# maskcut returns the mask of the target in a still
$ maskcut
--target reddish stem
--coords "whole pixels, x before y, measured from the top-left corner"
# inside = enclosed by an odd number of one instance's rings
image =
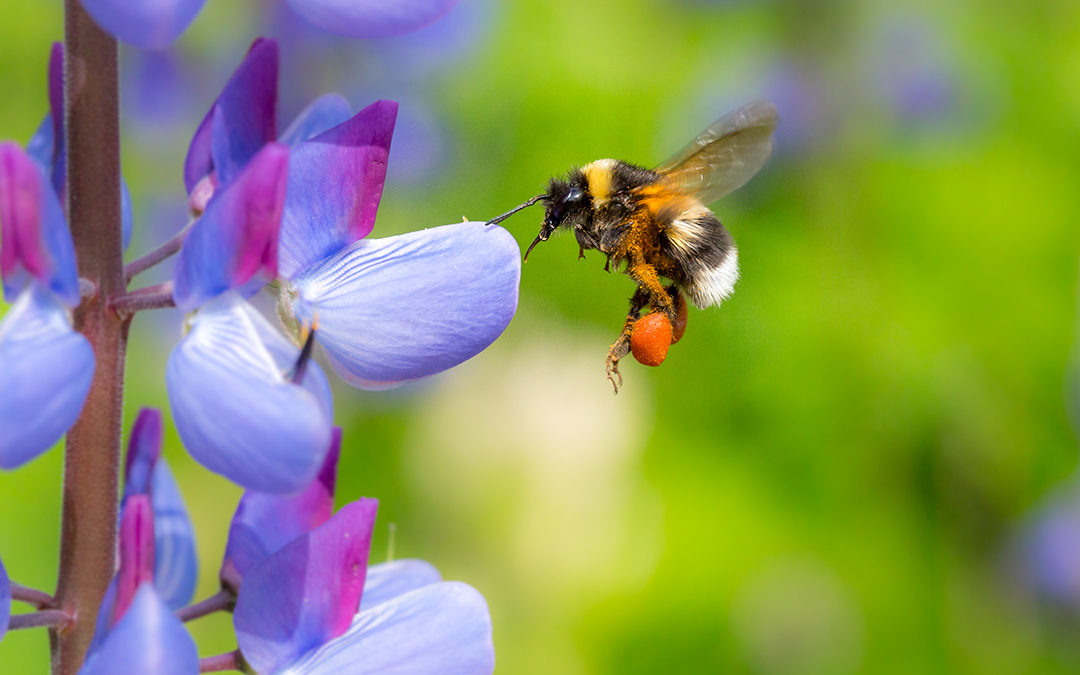
[[[10,582],[11,599],[33,605],[39,609],[55,608],[55,599],[45,592],[13,582]]]
[[[57,606],[74,618],[70,625],[50,631],[53,675],[74,675],[79,670],[94,632],[99,605],[114,572],[124,359],[129,323],[107,309],[110,300],[124,292],[120,196],[117,43],[94,23],[77,0],[65,0],[64,112],[67,155],[67,212],[76,251],[79,274],[97,286],[97,294],[87,299],[75,310],[75,327],[93,345],[96,361],[94,379],[80,418],[66,437],[59,571],[56,595]]]
[[[155,249],[127,264],[124,268],[125,281],[129,281],[139,274],[153,267],[179,252],[189,231],[191,222],[173,237]]]
[[[155,309],[175,307],[172,291],[172,282],[145,287],[116,297],[110,302],[110,307],[113,312],[122,317],[128,317],[139,311]]]
[[[176,616],[183,622],[187,622],[219,611],[227,611],[231,610],[235,603],[235,598],[232,593],[223,589],[199,602],[180,609],[175,612]]]
[[[243,660],[238,650],[200,659],[199,668],[199,673],[227,671],[239,671],[244,672],[245,668]]]
[[[30,613],[10,615],[8,629],[13,630],[46,627],[53,629],[61,628],[69,624],[73,617],[63,610],[51,609]]]

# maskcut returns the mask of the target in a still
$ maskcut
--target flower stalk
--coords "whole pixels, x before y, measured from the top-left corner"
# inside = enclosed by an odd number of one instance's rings
[[[109,310],[109,301],[124,292],[122,246],[117,53],[116,41],[93,22],[78,0],[65,0],[64,112],[67,155],[67,212],[75,247],[80,275],[96,285],[99,293],[83,302],[75,311],[75,328],[92,344],[97,364],[91,388],[80,418],[67,435],[64,468],[60,556],[56,600],[59,609],[74,618],[69,625],[50,630],[53,675],[74,675],[81,665],[94,632],[99,605],[114,572],[124,359],[129,322]]]

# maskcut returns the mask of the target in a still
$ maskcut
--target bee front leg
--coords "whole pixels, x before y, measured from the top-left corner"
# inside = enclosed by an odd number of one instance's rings
[[[622,385],[623,379],[618,368],[618,362],[630,352],[631,345],[630,338],[633,326],[640,317],[641,311],[649,302],[649,294],[646,290],[639,286],[635,293],[630,300],[630,309],[624,323],[621,334],[609,349],[606,361],[606,370],[607,376],[613,387],[616,394]]]

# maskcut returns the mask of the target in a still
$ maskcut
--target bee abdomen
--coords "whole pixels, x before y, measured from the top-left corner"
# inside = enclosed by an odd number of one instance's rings
[[[737,248],[732,237],[712,212],[703,206],[698,206],[684,212],[672,221],[664,231],[666,242],[665,251],[674,262],[679,278],[674,279],[687,293],[697,307],[704,308],[718,304],[731,295],[739,276]]]

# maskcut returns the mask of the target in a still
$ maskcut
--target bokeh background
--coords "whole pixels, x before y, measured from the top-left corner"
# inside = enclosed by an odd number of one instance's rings
[[[390,392],[364,393],[336,383],[336,421],[345,428],[338,503],[373,495],[382,502],[372,558],[421,557],[483,591],[491,607],[499,673],[1080,673],[1080,494],[1073,412],[1080,198],[1080,5],[1072,1],[976,2],[617,0],[464,0],[438,24],[405,37],[356,43],[309,29],[275,1],[211,2],[175,48],[159,53],[122,52],[124,166],[138,213],[132,257],[169,237],[185,222],[181,165],[190,134],[254,36],[277,36],[283,49],[282,125],[318,93],[340,90],[358,108],[377,98],[396,98],[401,111],[376,233],[388,234],[498,214],[539,191],[550,175],[603,156],[655,165],[721,114],[756,97],[776,101],[782,117],[773,160],[751,184],[714,206],[740,244],[743,279],[723,308],[691,312],[687,334],[657,370],[626,361],[624,391],[613,397],[602,366],[634,286],[625,276],[604,274],[599,256],[580,262],[571,236],[538,247],[522,273],[520,311],[503,337],[482,355],[444,375]],[[12,579],[49,590],[55,583],[62,455],[55,449],[18,472],[0,475],[0,550]],[[26,142],[46,110],[45,73],[49,43],[63,36],[59,6],[42,0],[6,0],[0,25],[0,136]],[[198,596],[211,594],[238,488],[193,463],[170,428],[166,450],[196,523],[202,567]],[[170,311],[138,316],[132,331],[125,414],[129,425],[141,405],[168,408],[162,375],[182,317]],[[19,631],[0,642],[0,671],[46,673],[47,639],[42,631]],[[234,648],[227,616],[190,623],[204,656]],[[523,245],[534,238],[541,214],[534,209],[505,223]]]

